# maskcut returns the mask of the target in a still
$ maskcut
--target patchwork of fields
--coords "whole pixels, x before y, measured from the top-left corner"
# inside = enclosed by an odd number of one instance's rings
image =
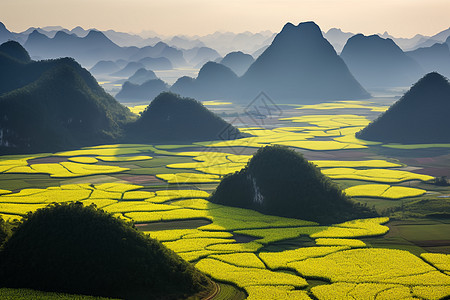
[[[448,206],[450,188],[437,188],[430,183],[436,174],[423,172],[414,165],[408,165],[387,151],[407,151],[402,148],[420,151],[437,151],[450,145],[387,145],[355,139],[354,134],[368,124],[371,118],[387,107],[364,101],[340,101],[285,109],[283,117],[241,128],[252,136],[236,140],[222,140],[182,145],[106,145],[62,152],[0,157],[0,215],[6,219],[19,219],[28,212],[37,210],[53,202],[81,201],[87,205],[94,204],[120,218],[137,223],[139,228],[171,249],[219,282],[229,283],[245,291],[250,299],[353,299],[440,299],[450,294],[450,244],[439,247],[439,253],[426,253],[425,247],[417,253],[401,246],[384,247],[377,244],[389,230],[387,217],[351,221],[327,226],[308,221],[264,215],[254,211],[212,204],[206,200],[223,176],[243,169],[258,147],[274,144],[285,145],[297,149],[358,201],[372,205],[380,212],[386,209],[401,211],[404,206],[431,198]],[[445,162],[450,169],[450,157],[443,155]],[[449,228],[449,224],[443,221],[442,228]],[[217,107],[229,105],[218,101]]]

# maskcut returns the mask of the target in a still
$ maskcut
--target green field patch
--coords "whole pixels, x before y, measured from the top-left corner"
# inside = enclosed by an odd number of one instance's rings
[[[391,148],[396,149],[412,150],[419,149],[438,148],[450,148],[450,144],[442,144],[436,143],[438,144],[384,144],[383,147]]]
[[[94,185],[95,189],[107,191],[111,192],[115,192],[124,193],[128,191],[144,188],[142,186],[130,184],[118,183],[111,182],[113,183],[106,183],[98,184]]]
[[[124,155],[139,154],[144,152],[148,152],[152,151],[153,147],[149,145],[131,145],[124,144],[122,145],[107,145],[92,147],[88,147],[77,150],[68,151],[60,152],[53,154],[56,156],[66,156],[70,157],[77,156],[113,156]]]
[[[173,145],[157,145],[153,146],[157,149],[166,150],[180,149],[181,148],[197,147],[197,145],[193,144],[186,144],[182,145],[177,144]]]
[[[392,186],[385,184],[366,184],[364,185],[359,185],[350,187],[345,189],[344,192],[348,195],[352,197],[371,197],[391,199],[395,200],[410,197],[414,197],[422,195],[426,193],[426,191],[421,189],[399,186]]]
[[[236,230],[235,233],[247,235],[259,238],[257,242],[264,244],[275,242],[288,239],[296,238],[302,235],[307,235],[309,236],[315,233],[322,231],[325,227],[320,226],[310,227],[306,227],[283,228],[274,228],[258,229]]]
[[[76,157],[72,157],[68,158],[69,161],[77,163],[92,164],[97,163],[98,161],[98,159],[93,157],[85,156],[78,156]]]
[[[76,295],[63,293],[51,292],[47,292],[21,288],[20,289],[8,288],[0,288],[0,299],[11,300],[29,299],[36,300],[58,300],[62,299],[69,300],[119,300],[119,299],[99,297],[83,295]]]

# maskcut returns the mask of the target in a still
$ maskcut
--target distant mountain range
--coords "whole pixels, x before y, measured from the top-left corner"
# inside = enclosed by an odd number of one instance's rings
[[[413,51],[406,52],[407,55],[417,61],[426,72],[431,72],[435,71],[440,73],[445,76],[450,77],[450,36],[445,43],[436,43],[432,46],[428,47],[419,48]]]
[[[314,22],[306,22],[295,26],[290,23],[286,24],[283,29],[275,38],[271,45],[251,64],[243,75],[239,77],[229,68],[221,64],[209,62],[201,68],[197,78],[182,77],[171,87],[171,91],[204,100],[219,99],[234,99],[240,101],[249,101],[262,91],[266,93],[276,101],[282,101],[298,103],[305,101],[321,101],[329,99],[347,99],[366,98],[370,96],[354,78],[343,61],[337,54],[329,42],[323,37],[319,27]]]
[[[370,96],[352,75],[343,61],[338,55],[330,43],[324,38],[320,29],[314,22],[304,22],[296,26],[290,23],[286,24],[271,44],[255,61],[241,78],[241,98],[251,99],[261,91],[265,92],[276,101],[287,101],[291,102],[339,99],[347,99],[366,98]]]
[[[180,94],[184,96],[191,97],[202,100],[221,99],[228,99],[233,96],[238,88],[238,76],[229,68],[221,64],[213,62],[208,62],[199,71],[197,78],[183,77],[177,80],[170,89],[172,91]]]
[[[32,61],[25,49],[18,42],[10,41],[0,45],[0,153],[25,153],[41,151],[55,152],[64,149],[107,143],[134,141],[149,142],[176,137],[179,133],[170,131],[180,129],[184,140],[216,139],[222,130],[231,125],[209,111],[194,99],[180,101],[171,99],[180,97],[172,94],[160,97],[155,106],[159,107],[161,114],[147,113],[142,121],[131,113],[129,109],[123,106],[101,88],[92,75],[72,58],[64,58],[40,61]],[[146,78],[155,73],[150,71],[138,71],[130,80]],[[174,117],[160,122],[158,118],[170,116],[173,111]],[[152,79],[139,86],[144,86],[160,79]],[[149,134],[153,132],[164,132],[163,136]],[[183,123],[182,120],[189,120],[189,124]],[[133,130],[129,131],[130,126]]]
[[[122,86],[121,90],[117,93],[116,98],[123,102],[150,101],[161,93],[169,90],[168,85],[160,79],[149,79],[142,83],[134,83],[130,81],[126,81]]]
[[[428,74],[415,83],[408,92],[407,92],[384,113],[362,130],[356,136],[363,139],[382,142],[411,144],[426,143],[450,143],[450,120],[449,116],[450,108],[450,84],[449,80],[438,73],[434,72]]]
[[[373,88],[403,86],[409,86],[423,76],[424,71],[416,61],[407,55],[390,39],[384,39],[376,35],[366,36],[359,34],[350,38],[347,42],[342,51],[341,56],[352,73],[365,88]]]
[[[255,60],[250,54],[246,54],[240,51],[236,51],[238,52],[231,52],[227,54],[224,58],[220,60],[220,63],[230,68],[235,73],[239,76],[241,76],[247,71],[250,66]]]
[[[437,71],[447,76],[450,74],[446,37],[450,38],[450,28],[430,37],[418,35],[410,39],[394,38],[386,32],[377,39],[375,35],[370,38],[333,28],[314,37],[303,37],[301,44],[295,34],[287,47],[293,47],[300,51],[296,55],[282,57],[288,50],[282,56],[278,55],[285,46],[275,41],[275,35],[279,40],[283,31],[276,35],[269,31],[257,33],[244,32],[239,34],[218,32],[205,36],[187,36],[157,37],[155,33],[150,32],[139,35],[118,32],[110,30],[101,32],[94,29],[84,29],[78,26],[70,30],[57,26],[38,28],[32,28],[20,33],[12,33],[0,22],[0,41],[12,39],[22,43],[34,59],[47,59],[63,57],[73,57],[85,67],[89,68],[101,81],[111,81],[115,83],[122,83],[140,68],[165,71],[177,68],[177,73],[160,73],[163,80],[174,81],[174,74],[193,74],[192,70],[200,69],[210,61],[221,63],[231,69],[240,78],[231,80],[233,76],[222,68],[217,73],[211,71],[207,73],[217,79],[226,78],[225,82],[217,82],[213,79],[205,80],[221,91],[215,94],[197,80],[192,78],[181,78],[172,89],[186,95],[196,95],[203,99],[222,97],[241,100],[254,97],[255,91],[270,91],[272,97],[284,99],[287,93],[289,97],[308,98],[314,102],[315,98],[329,99],[328,91],[319,88],[312,78],[314,73],[327,74],[322,82],[333,87],[333,78],[340,78],[342,87],[340,92],[337,82],[333,92],[338,98],[348,98],[344,91],[354,91],[355,86],[350,88],[349,76],[353,76],[365,88],[400,86],[408,86],[427,72]],[[350,70],[350,75],[332,63],[327,70],[320,68],[325,65],[325,56],[329,59],[334,56],[330,43],[342,57]],[[322,59],[307,61],[306,56],[301,51],[310,51],[319,44],[320,39],[329,51],[328,55],[320,51],[314,54]],[[349,98],[368,97],[366,92],[356,93],[350,92]],[[232,81],[233,89],[224,87]],[[112,92],[116,92],[111,85],[105,85]],[[279,70],[284,68],[289,72],[283,74]],[[402,53],[402,49],[414,49]],[[111,74],[119,79],[111,79]],[[346,51],[340,51],[347,45]],[[320,91],[312,96],[313,91]],[[264,66],[261,70],[253,71]],[[291,87],[295,88],[289,93]]]

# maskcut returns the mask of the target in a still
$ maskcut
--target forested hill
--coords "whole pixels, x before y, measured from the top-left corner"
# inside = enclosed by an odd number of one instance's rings
[[[165,141],[183,141],[233,139],[243,137],[239,130],[209,110],[198,101],[191,98],[183,98],[176,94],[168,92],[163,92],[154,99],[136,122],[129,124],[126,132],[127,138],[134,142]]]
[[[313,221],[321,223],[337,223],[357,218],[373,217],[377,214],[371,209],[353,202],[342,192],[340,188],[327,177],[313,164],[307,161],[301,154],[282,146],[267,146],[259,149],[249,162],[245,168],[238,172],[225,176],[210,198],[210,202],[226,205],[252,209],[267,214]]]
[[[130,120],[132,116],[131,112],[103,90],[92,76],[76,62],[69,58],[36,62],[32,61],[27,62],[18,60],[4,52],[0,52],[0,153],[12,153],[46,151],[54,151],[71,147],[77,147],[101,143],[111,142],[121,135],[122,124]]]
[[[395,143],[450,143],[450,84],[448,80],[438,73],[433,72],[426,75],[411,87],[412,88],[407,92],[384,113],[356,135],[359,138],[376,141]]]

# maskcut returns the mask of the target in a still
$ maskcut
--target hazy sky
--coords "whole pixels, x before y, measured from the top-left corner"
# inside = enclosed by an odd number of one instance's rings
[[[314,20],[325,31],[332,27],[340,28],[345,31],[358,32],[368,34],[388,32],[396,37],[410,37],[417,33],[432,35],[450,26],[450,0],[157,0],[0,0],[0,20],[12,31],[22,31],[32,26],[37,27],[52,25],[59,25],[70,29],[79,25],[84,28],[111,29],[128,32],[140,32],[144,30],[152,30],[162,34],[171,35],[177,34],[200,35],[212,33],[218,30],[239,32],[246,31],[258,32],[264,30],[279,31],[286,22],[298,23],[304,21]]]

